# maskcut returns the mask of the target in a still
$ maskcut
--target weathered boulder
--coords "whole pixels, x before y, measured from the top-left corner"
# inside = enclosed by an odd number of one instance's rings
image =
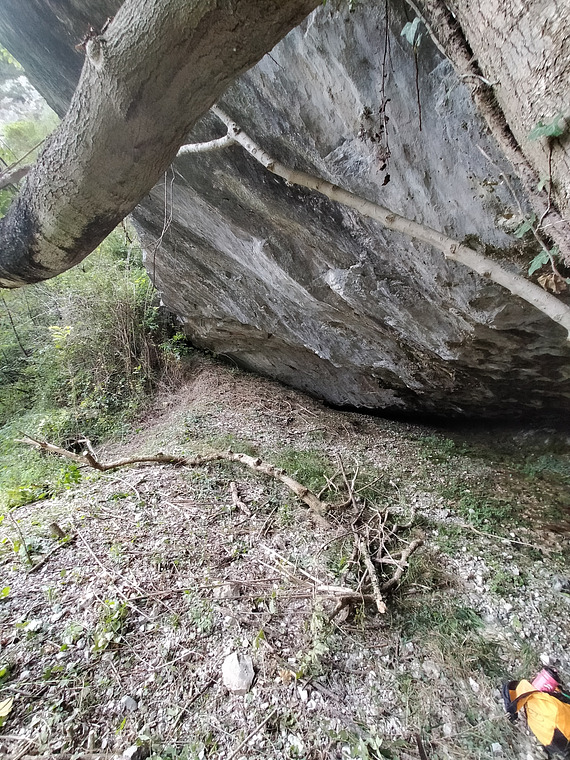
[[[182,156],[133,214],[147,251],[147,266],[168,308],[178,316],[190,337],[198,344],[333,403],[396,412],[497,417],[532,414],[559,416],[570,408],[569,349],[565,331],[529,305],[425,245],[416,243],[310,191],[290,186],[268,173],[236,145],[227,150]],[[514,271],[523,272],[534,254],[531,244],[514,239],[512,231],[529,208],[525,193],[473,103],[470,89],[425,32],[416,55],[400,31],[415,15],[399,3],[381,4],[367,0],[353,3],[329,1],[224,95],[223,107],[268,151],[285,163],[317,175],[486,252]],[[58,45],[28,48],[20,42],[23,21],[29,21],[37,38],[53,10],[38,0],[7,0],[0,17],[0,39],[6,40],[46,99],[61,113],[80,69],[76,45],[86,31],[86,5],[67,0],[58,4]],[[119,2],[89,0],[89,23],[100,27]],[[195,128],[190,141],[208,140],[225,131],[211,114]]]
[[[268,173],[238,146],[221,151],[183,156],[137,211],[136,218],[147,245],[149,268],[168,308],[178,315],[194,342],[335,404],[386,410],[450,415],[503,416],[561,411],[569,407],[569,353],[564,331],[523,302],[423,244],[417,244],[313,192],[292,186]],[[287,164],[312,173],[488,252],[521,273],[533,254],[511,234],[520,217],[517,201],[499,174],[505,172],[518,199],[526,207],[525,194],[473,104],[469,89],[427,36],[417,54],[421,132],[413,50],[400,33],[408,18],[400,4],[391,4],[386,56],[384,4],[365,2],[349,14],[347,3],[325,7],[287,38],[223,97],[224,108],[270,153]],[[211,115],[192,134],[191,141],[209,140],[225,131]],[[164,218],[172,220],[162,234]]]

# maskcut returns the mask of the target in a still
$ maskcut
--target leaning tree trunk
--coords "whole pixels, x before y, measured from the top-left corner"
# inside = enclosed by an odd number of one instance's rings
[[[556,243],[566,264],[570,266],[570,113],[569,109],[570,53],[570,19],[566,0],[479,0],[420,0],[421,12],[463,80],[471,87],[475,102],[505,154],[516,170],[540,220],[540,230]],[[529,135],[539,123],[548,124],[555,121],[561,133],[558,137],[530,139]],[[405,1],[418,8],[413,0]]]
[[[52,277],[78,263],[94,249],[138,203],[147,194],[172,161],[194,123],[206,112],[235,77],[253,65],[317,5],[321,0],[126,0],[105,32],[85,42],[85,64],[66,117],[49,142],[5,218],[0,221],[0,287],[16,287]]]

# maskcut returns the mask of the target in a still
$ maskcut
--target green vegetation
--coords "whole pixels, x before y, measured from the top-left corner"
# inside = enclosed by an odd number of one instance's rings
[[[77,439],[87,437],[95,442],[124,432],[135,413],[139,411],[167,369],[173,368],[187,348],[183,334],[169,336],[166,323],[160,313],[156,295],[142,264],[141,250],[133,241],[130,233],[125,226],[111,235],[82,265],[47,282],[0,294],[0,455],[3,465],[0,475],[0,509],[17,507],[28,502],[49,498],[56,491],[70,487],[79,482],[81,474],[77,466],[42,455],[15,442],[24,433],[67,447],[74,446]],[[4,124],[0,136],[0,163],[6,168],[21,160],[22,165],[33,162],[44,140],[57,124],[57,117],[47,106],[40,115],[32,119]],[[0,216],[4,214],[17,190],[14,186],[0,190]],[[15,61],[1,48],[0,59],[13,66]]]
[[[122,640],[122,631],[124,627],[127,615],[127,603],[123,601],[113,600],[106,600],[101,606],[98,623],[93,635],[93,641],[92,652],[99,653],[107,649],[111,644],[119,644]]]
[[[553,117],[550,121],[544,122],[539,120],[538,122],[528,135],[528,140],[535,141],[545,137],[547,138],[558,137],[562,136],[566,130],[566,125],[563,114],[559,113]]]
[[[332,477],[333,471],[329,461],[321,452],[314,450],[301,451],[291,448],[286,448],[280,450],[273,460],[275,466],[283,468],[286,472],[312,491],[317,492],[327,486],[326,477]]]
[[[167,370],[172,370],[177,364],[181,340],[175,335],[174,351],[153,288],[143,267],[140,249],[131,242],[126,230],[117,230],[82,265],[51,280],[24,289],[4,292],[0,297],[0,454],[4,465],[0,474],[0,505],[13,506],[50,496],[56,490],[71,486],[80,479],[80,473],[76,466],[44,456],[15,442],[24,433],[68,447],[83,436],[95,441],[124,433],[133,417],[140,410]]]
[[[422,602],[421,606],[414,603],[400,606],[401,630],[403,636],[430,651],[434,660],[440,663],[454,677],[464,677],[469,673],[481,671],[489,677],[499,677],[502,673],[499,643],[483,635],[485,626],[483,621],[476,611],[439,593],[434,595],[430,603]]]
[[[34,162],[46,137],[50,134],[57,125],[58,121],[57,115],[46,106],[45,111],[36,119],[23,120],[4,124],[0,131],[0,165],[2,171],[18,162],[18,165],[26,165]],[[0,216],[4,216],[17,191],[16,186],[9,186],[0,190]],[[0,49],[0,60],[5,60],[2,55],[2,49]]]

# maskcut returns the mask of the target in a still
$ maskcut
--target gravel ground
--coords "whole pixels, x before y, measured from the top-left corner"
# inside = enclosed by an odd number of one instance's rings
[[[311,399],[267,381],[201,359],[184,386],[161,396],[128,440],[98,449],[99,460],[163,452],[192,457],[232,448],[281,467],[329,504],[324,521],[280,482],[232,461],[202,466],[134,465],[102,474],[83,467],[81,482],[47,501],[22,506],[0,525],[1,588],[8,589],[0,603],[0,701],[14,699],[0,734],[1,757],[105,758],[122,755],[230,760],[241,758],[545,758],[544,752],[522,723],[507,722],[498,687],[509,678],[531,677],[547,663],[570,682],[570,556],[568,546],[570,523],[568,439],[551,431],[436,429],[330,410]],[[232,693],[224,684],[221,665],[232,652],[253,665],[254,679],[244,694]],[[364,555],[370,556],[380,585],[401,568],[400,583],[383,594],[386,610],[379,613]],[[24,554],[11,551],[19,530],[35,563],[46,560],[30,574]],[[404,565],[401,553],[417,540],[424,541]],[[339,605],[338,586],[354,593],[347,604]],[[67,539],[53,536],[55,522]]]

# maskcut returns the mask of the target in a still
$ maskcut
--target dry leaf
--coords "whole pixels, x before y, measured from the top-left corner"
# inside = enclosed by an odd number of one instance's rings
[[[14,702],[14,698],[12,697],[0,702],[0,726],[3,725],[11,710]]]
[[[279,669],[279,675],[284,685],[289,685],[295,677],[295,673],[288,669]]]
[[[567,285],[565,279],[560,275],[556,273],[548,273],[550,274],[545,274],[538,277],[538,283],[546,290],[555,294],[559,294],[567,289]]]

